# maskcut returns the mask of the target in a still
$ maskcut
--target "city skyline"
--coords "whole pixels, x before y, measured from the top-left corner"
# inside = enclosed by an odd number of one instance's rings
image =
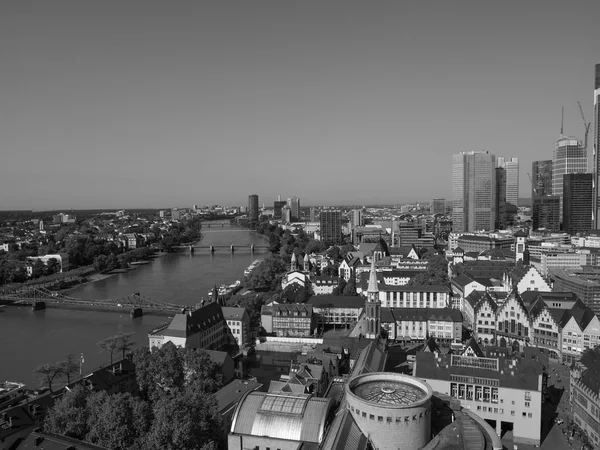
[[[459,4],[437,3],[435,8],[420,4],[341,2],[290,4],[262,1],[245,4],[213,4],[109,1],[89,4],[59,1],[33,7],[20,2],[0,5],[0,17],[4,71],[0,89],[4,102],[0,118],[0,133],[4,159],[0,171],[0,210],[156,208],[165,206],[214,203],[244,205],[250,191],[270,205],[283,189],[301,198],[303,205],[396,204],[442,197],[451,189],[451,156],[462,151],[483,151],[520,158],[519,197],[529,197],[531,185],[526,175],[533,161],[550,159],[560,128],[560,107],[565,106],[564,134],[583,139],[584,131],[577,104],[580,100],[587,120],[593,120],[594,65],[600,60],[596,47],[600,34],[594,22],[600,11],[598,3],[544,5],[514,2],[491,5],[467,0]],[[379,172],[366,183],[347,183],[354,171],[363,171],[370,165]],[[578,24],[565,30],[564,22]]]

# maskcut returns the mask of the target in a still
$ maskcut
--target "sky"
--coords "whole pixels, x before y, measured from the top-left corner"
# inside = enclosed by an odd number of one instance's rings
[[[520,158],[520,197],[530,197],[529,171],[533,160],[550,159],[560,131],[561,106],[565,106],[564,133],[583,139],[584,128],[577,104],[580,100],[587,122],[592,120],[594,65],[600,61],[600,1],[357,1],[349,0],[261,1],[54,0],[50,2],[13,0],[0,2],[0,209],[46,209],[190,207],[194,204],[247,205],[247,195],[256,193],[268,207],[280,195],[300,197],[302,205],[393,204],[451,196],[452,153],[486,150],[499,156]]]

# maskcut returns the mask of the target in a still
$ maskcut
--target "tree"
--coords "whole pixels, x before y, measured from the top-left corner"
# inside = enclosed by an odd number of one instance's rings
[[[145,439],[145,448],[149,450],[195,450],[199,448],[200,443],[216,446],[220,438],[221,423],[220,416],[216,410],[216,401],[213,395],[191,393],[185,390],[176,390],[171,395],[160,398],[153,408],[154,418],[151,428]]]
[[[44,421],[43,427],[45,432],[62,435],[80,440],[84,440],[88,431],[88,412],[86,406],[87,402],[87,398],[90,394],[89,390],[81,385],[76,385],[70,392],[66,392],[61,398],[56,401],[54,405],[49,411]]]
[[[343,293],[343,295],[348,296],[355,296],[359,294],[357,294],[356,285],[356,281],[354,276],[352,275],[344,288]]]
[[[50,258],[47,263],[46,266],[44,275],[51,275],[55,273],[59,273],[60,271],[60,264],[56,258]]]
[[[67,385],[70,385],[70,379],[71,375],[76,374],[79,369],[79,362],[77,358],[72,354],[68,354],[66,359],[60,363],[61,371],[61,376],[65,376],[67,379]]]
[[[330,276],[334,276],[338,274],[338,271],[336,267],[330,264],[328,266],[322,269],[322,275]]]
[[[448,263],[445,257],[429,253],[424,256],[429,262],[427,270],[417,275],[410,280],[409,285],[441,285],[449,283],[448,276]]]
[[[168,342],[159,348],[154,348],[152,352],[146,347],[136,349],[133,353],[133,360],[136,370],[136,380],[142,397],[155,401],[162,396],[171,391],[180,388],[184,385],[185,379],[184,362],[179,349],[171,342]]]
[[[356,251],[355,250],[355,248],[353,244],[346,244],[342,246],[340,250],[340,255],[342,259],[345,259],[348,253]]]
[[[88,432],[86,436],[86,441],[99,446],[116,450],[124,450],[140,445],[151,426],[151,409],[148,403],[138,398],[133,397],[130,393],[121,393],[110,395],[103,390],[90,396],[87,401],[88,419]]]
[[[46,363],[36,367],[32,372],[37,375],[40,380],[42,384],[46,384],[52,393],[52,384],[55,378],[61,374],[62,369],[60,364],[54,364]]]
[[[208,393],[214,393],[223,386],[223,377],[219,365],[213,361],[205,350],[199,349],[186,348],[181,350],[186,374],[186,384],[187,388],[195,392]]]
[[[340,277],[339,276],[338,282],[338,286],[335,287],[332,293],[337,296],[342,295],[347,284],[344,278]]]
[[[287,265],[281,257],[271,255],[266,257],[260,265],[253,270],[247,281],[246,286],[253,289],[260,288],[267,288],[270,290],[275,290],[280,281],[281,275],[285,273],[287,269]]]
[[[117,341],[117,350],[122,351],[122,357],[125,358],[126,352],[132,349],[135,343],[130,340],[135,333],[131,332],[128,333],[118,333],[115,337]]]
[[[342,259],[340,251],[340,249],[337,245],[333,245],[335,246],[330,247],[326,254],[329,257],[335,262],[337,263],[338,261]]]
[[[111,336],[103,340],[98,342],[97,345],[103,353],[107,351],[110,355],[110,364],[113,365],[113,355],[116,350],[119,349],[119,338],[116,336]]]

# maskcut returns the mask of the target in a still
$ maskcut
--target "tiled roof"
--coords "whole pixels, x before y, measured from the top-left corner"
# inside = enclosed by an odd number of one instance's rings
[[[364,436],[362,432],[355,422],[349,409],[345,408],[340,408],[337,412],[327,432],[322,448],[328,450],[366,450],[368,445],[368,439]]]
[[[263,385],[253,380],[242,380],[236,379],[220,389],[214,394],[217,401],[219,411],[222,412],[228,408],[233,404],[237,403],[243,396],[247,392],[260,389]]]
[[[371,341],[360,353],[353,368],[352,375],[354,377],[364,373],[379,372],[384,370],[386,358],[386,353],[376,341]]]
[[[227,320],[242,320],[245,313],[246,313],[246,309],[242,307],[222,307],[222,311],[224,319]]]
[[[485,303],[489,304],[493,312],[495,313],[497,309],[497,304],[492,298],[488,292],[478,291],[474,291],[466,298],[471,302],[469,298],[472,294],[478,293],[475,295],[480,295],[479,299],[474,307],[474,312],[477,313]]]
[[[309,304],[294,303],[288,304],[281,303],[281,304],[272,305],[273,312],[278,312],[285,313],[284,316],[290,313],[299,312],[303,312],[310,316],[312,313],[313,306]]]
[[[164,335],[176,337],[187,337],[211,327],[219,320],[223,320],[223,316],[221,307],[218,303],[212,302],[199,309],[181,314],[176,314],[169,325],[164,331]]]
[[[483,357],[485,356],[479,345],[474,337],[471,337],[467,343],[466,344],[465,350],[464,349],[463,354],[466,353],[466,350],[470,348],[477,357]]]

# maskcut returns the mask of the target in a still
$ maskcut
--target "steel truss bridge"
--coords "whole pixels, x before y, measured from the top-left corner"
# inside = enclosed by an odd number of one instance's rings
[[[73,297],[54,291],[43,288],[31,288],[17,291],[7,292],[0,292],[0,299],[9,304],[20,305],[34,305],[41,302],[48,304],[62,305],[66,306],[68,305],[86,307],[127,308],[133,310],[137,309],[156,311],[181,312],[186,306],[154,300],[139,293],[135,293],[124,297],[101,300],[89,300]]]

